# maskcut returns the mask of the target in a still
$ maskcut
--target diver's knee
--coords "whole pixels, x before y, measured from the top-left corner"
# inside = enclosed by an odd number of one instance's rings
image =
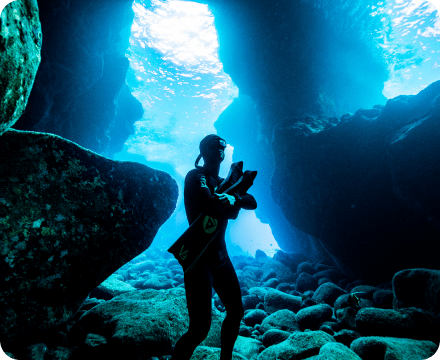
[[[197,342],[199,343],[203,341],[207,336],[209,332],[211,324],[207,322],[206,323],[200,324],[200,323],[194,326],[190,327],[189,332],[191,333],[191,337]]]
[[[244,310],[243,306],[237,306],[237,307],[230,309],[232,308],[226,308],[226,312],[228,316],[232,317],[238,320],[240,320],[243,318],[244,314]]]
[[[243,318],[245,311],[242,305],[239,309],[238,314],[238,318],[239,316],[240,320]]]
[[[196,341],[199,345],[203,340],[205,340],[208,335],[209,331],[209,328],[208,330],[204,329],[201,329],[201,330],[197,332],[196,339]]]
[[[236,312],[237,310],[237,316],[241,318],[239,319],[243,318],[245,311],[242,303],[241,301],[237,307]]]

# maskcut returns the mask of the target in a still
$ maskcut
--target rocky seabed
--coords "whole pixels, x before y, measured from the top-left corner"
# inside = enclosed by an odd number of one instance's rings
[[[386,359],[419,360],[431,358],[438,349],[440,337],[440,271],[427,269],[407,269],[396,273],[391,282],[373,285],[361,280],[349,282],[343,273],[321,261],[313,262],[299,254],[279,252],[271,259],[263,251],[257,251],[256,256],[233,256],[232,260],[239,279],[245,312],[234,349],[233,359],[280,360],[307,359],[311,360],[354,359],[373,360]],[[188,327],[189,321],[186,306],[182,268],[173,257],[162,248],[153,247],[123,266],[91,292],[89,296],[72,320],[61,329],[56,330],[44,341],[6,353],[13,359],[126,359],[165,360],[170,358],[175,344]],[[207,337],[194,352],[192,359],[218,359],[220,354],[220,328],[225,315],[225,309],[217,294],[213,292],[211,329]]]

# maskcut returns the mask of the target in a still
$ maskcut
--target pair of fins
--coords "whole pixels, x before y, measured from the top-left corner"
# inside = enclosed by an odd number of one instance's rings
[[[228,175],[219,186],[216,193],[223,193],[232,194],[236,193],[241,196],[244,196],[252,185],[255,178],[257,174],[257,171],[252,171],[248,170],[243,173],[243,161],[232,164]],[[230,212],[228,218],[234,220],[238,217],[239,208],[235,208],[234,211]],[[222,211],[222,208],[218,208],[217,211]]]
[[[217,227],[219,220],[203,212],[202,212],[183,234],[175,241],[167,251],[174,255],[183,269],[184,273],[190,270],[197,262],[201,257],[209,245],[215,238],[219,231]],[[245,195],[248,190],[252,185],[258,171],[245,171],[243,174],[243,161],[232,164],[228,175],[225,179],[219,186],[216,193],[225,193],[230,195],[236,193],[240,195]],[[240,209],[237,208],[232,216],[227,218],[236,219]],[[222,209],[216,209],[216,213],[221,212]]]

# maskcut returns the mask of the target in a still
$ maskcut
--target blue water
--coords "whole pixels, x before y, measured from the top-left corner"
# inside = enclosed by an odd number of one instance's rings
[[[239,94],[239,90],[225,71],[218,57],[218,39],[213,16],[207,5],[183,1],[153,1],[146,4],[141,0],[136,0],[133,5],[135,15],[127,58],[131,61],[127,82],[133,94],[142,104],[145,111],[144,118],[135,123],[135,134],[129,137],[122,152],[115,155],[116,160],[132,160],[131,154],[141,155],[147,165],[167,171],[171,168],[182,193],[184,176],[191,169],[198,154],[198,144],[206,134],[215,133],[214,123],[222,112]],[[433,82],[440,79],[440,15],[431,2],[420,0],[405,1],[401,0],[381,1],[365,6],[365,1],[352,2],[315,0],[310,2],[325,10],[336,26],[346,27],[350,31],[356,31],[360,37],[372,38],[372,51],[385,58],[390,73],[389,80],[384,83],[383,93],[388,99],[403,94],[415,94]],[[243,212],[237,221],[230,223],[227,239],[240,247],[235,249],[254,254],[257,248],[272,255],[278,248],[269,226],[260,222],[253,212]],[[156,238],[156,242],[172,243],[187,226],[180,195],[177,211],[168,223],[164,225]],[[233,148],[229,146],[219,175],[225,177],[233,160]]]

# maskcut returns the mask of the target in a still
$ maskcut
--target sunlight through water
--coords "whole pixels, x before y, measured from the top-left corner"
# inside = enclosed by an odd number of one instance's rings
[[[130,46],[126,54],[131,62],[126,81],[134,96],[141,102],[145,112],[143,118],[134,124],[134,134],[129,137],[122,152],[115,155],[116,160],[129,159],[129,154],[142,155],[150,166],[163,169],[160,164],[173,167],[180,191],[177,212],[174,216],[180,228],[175,227],[177,232],[187,227],[182,204],[183,178],[194,166],[200,140],[207,134],[216,133],[214,123],[222,112],[238,95],[238,91],[228,74],[224,73],[218,54],[219,44],[213,16],[207,5],[186,1],[134,0],[133,7],[135,16],[131,31]],[[440,13],[431,2],[424,0],[386,0],[376,2],[375,6],[368,7],[366,16],[373,20],[360,36],[371,34],[376,40],[375,48],[386,60],[390,75],[382,93],[389,99],[402,94],[409,95],[415,94],[440,78]],[[256,246],[272,255],[278,247],[267,224],[261,224],[252,211],[241,216],[229,226],[228,235],[231,239],[240,239],[240,247],[246,252],[255,254]],[[334,10],[337,3],[344,8],[346,1],[307,0],[337,18],[339,9]],[[226,159],[222,165],[220,175],[225,177],[232,161],[233,148],[228,146]],[[355,15],[341,22],[341,26],[348,26],[347,22],[364,19]],[[352,14],[362,13],[362,1],[352,9]],[[376,29],[371,26],[378,23],[382,25]],[[168,235],[177,238],[179,233]],[[249,241],[250,232],[253,238]]]
[[[183,1],[153,2],[150,8],[145,8],[142,2],[135,1],[133,5],[135,16],[130,39],[130,47],[127,55],[130,61],[130,70],[126,80],[133,94],[142,104],[145,111],[144,118],[135,123],[135,134],[131,136],[126,143],[129,152],[144,155],[148,161],[172,164],[183,177],[191,167],[198,154],[198,144],[206,134],[215,133],[214,122],[220,114],[238,95],[238,90],[228,75],[223,72],[223,68],[218,58],[218,46],[217,33],[213,24],[214,19],[206,5]]]
[[[214,124],[220,114],[238,95],[238,90],[228,75],[223,72],[223,67],[218,57],[218,40],[213,17],[207,5],[183,1],[152,1],[150,8],[140,0],[136,0],[133,5],[135,16],[130,39],[130,46],[127,56],[131,62],[127,82],[134,96],[142,103],[145,113],[142,119],[134,124],[135,132],[126,142],[125,152],[141,155],[154,167],[159,163],[170,164],[181,177],[177,179],[180,195],[175,216],[176,228],[175,233],[170,233],[166,225],[159,232],[155,238],[173,242],[187,226],[186,219],[180,212],[184,212],[182,201],[183,178],[189,170],[193,169],[200,141],[205,135],[216,132]],[[231,222],[227,235],[228,246],[236,253],[238,245],[241,251],[255,256],[256,249],[261,249],[271,256],[279,248],[273,236],[269,225],[260,222],[253,211],[243,211],[236,221]],[[220,176],[226,176],[232,163],[233,146],[228,145],[220,171]],[[124,154],[115,154],[115,159],[124,160]]]
[[[388,15],[391,19],[391,33],[389,37],[384,32],[382,45],[387,54],[390,73],[390,78],[385,84],[383,94],[388,98],[393,98],[399,95],[414,95],[435,81],[440,80],[440,10],[440,1],[412,0],[392,0],[385,2],[381,2],[373,11],[372,16]]]

